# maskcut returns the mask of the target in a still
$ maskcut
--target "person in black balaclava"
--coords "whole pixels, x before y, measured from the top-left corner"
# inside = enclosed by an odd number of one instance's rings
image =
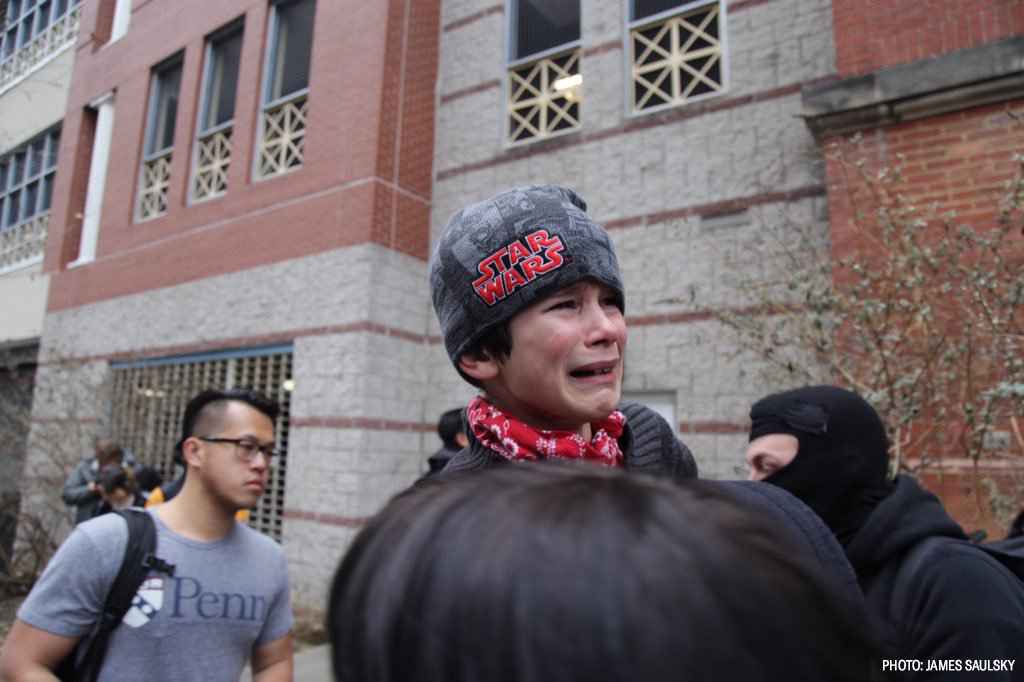
[[[826,522],[844,548],[893,658],[922,663],[882,666],[896,680],[976,680],[974,661],[986,661],[987,680],[1024,682],[1024,660],[1018,660],[1024,641],[1024,592],[1018,579],[998,562],[967,542],[964,532],[948,515],[937,498],[919,486],[914,478],[902,474],[891,481],[888,476],[888,441],[884,426],[876,411],[857,394],[832,386],[811,386],[770,395],[756,402],[751,409],[750,442],[746,456],[751,479],[773,483],[800,498]]]

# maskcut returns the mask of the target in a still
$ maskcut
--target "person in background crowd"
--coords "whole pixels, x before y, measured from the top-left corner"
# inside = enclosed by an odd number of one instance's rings
[[[96,516],[115,510],[119,510],[134,507],[143,508],[145,499],[139,492],[138,487],[132,472],[117,464],[108,464],[101,469],[97,478],[97,483],[101,496],[101,500],[97,508]]]
[[[895,671],[894,679],[933,680],[973,680],[978,678],[962,664],[968,659],[992,661],[1018,659],[1015,669],[985,673],[986,681],[1024,681],[1024,661],[1019,660],[1024,640],[1024,591],[1018,578],[999,562],[967,541],[963,530],[948,515],[937,498],[908,476],[888,477],[888,441],[882,421],[875,410],[857,394],[832,386],[812,386],[769,395],[752,405],[750,439],[746,455],[750,477],[782,487],[806,502],[828,525],[843,546],[866,597],[868,607],[884,627],[884,642],[893,658],[926,661],[960,660],[960,669]]]
[[[440,472],[454,455],[468,445],[468,440],[465,433],[463,423],[463,409],[451,409],[442,414],[438,421],[437,432],[443,443],[442,447],[428,458],[429,469],[426,475],[430,476]]]
[[[327,621],[334,675],[337,682],[525,682],[548,680],[563,682],[664,682],[680,680],[742,680],[746,682],[817,680],[860,682],[879,678],[879,656],[862,611],[855,617],[838,598],[832,579],[762,518],[711,482],[691,480],[679,484],[609,468],[546,462],[431,479],[392,500],[359,534],[341,562],[331,586]]]
[[[148,500],[149,496],[153,490],[161,486],[163,482],[163,478],[159,472],[154,468],[147,465],[136,466],[134,472],[134,476],[138,489],[144,500]]]
[[[64,484],[62,495],[64,503],[73,509],[73,520],[76,525],[93,517],[96,513],[101,500],[101,493],[96,479],[102,467],[111,464],[116,464],[129,469],[135,467],[135,461],[131,453],[126,452],[116,443],[108,439],[98,438],[94,442],[94,454],[83,458],[71,473]]]
[[[280,544],[234,520],[235,511],[254,505],[266,488],[276,455],[274,426],[278,404],[251,390],[235,389],[227,391],[205,390],[190,401],[185,410],[180,448],[187,471],[183,489],[174,499],[150,511],[157,533],[158,565],[154,564],[120,625],[113,631],[102,669],[102,680],[238,682],[246,663],[251,664],[254,682],[291,682],[293,677],[292,622],[286,560]],[[58,550],[22,605],[0,652],[0,682],[25,682],[54,679],[51,672],[92,632],[124,556],[128,536],[127,523],[119,514],[107,514],[80,524]]]

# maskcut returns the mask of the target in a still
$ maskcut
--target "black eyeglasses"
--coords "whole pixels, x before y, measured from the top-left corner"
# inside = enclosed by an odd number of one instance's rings
[[[205,442],[214,443],[231,444],[235,446],[235,452],[237,457],[245,463],[250,464],[254,461],[258,453],[263,454],[269,464],[275,464],[280,454],[272,445],[262,445],[254,440],[231,438],[209,437],[197,436],[196,438]]]

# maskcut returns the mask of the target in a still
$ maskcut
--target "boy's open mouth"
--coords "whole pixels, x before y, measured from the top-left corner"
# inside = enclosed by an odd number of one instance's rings
[[[617,364],[617,361],[609,362],[595,363],[574,369],[569,372],[571,377],[578,378],[583,378],[594,377],[611,374]]]

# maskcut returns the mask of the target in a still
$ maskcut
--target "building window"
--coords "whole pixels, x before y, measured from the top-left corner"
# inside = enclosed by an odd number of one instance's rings
[[[79,0],[0,0],[0,4],[5,3],[6,15],[3,22],[3,31],[0,37],[0,90],[25,74],[52,55],[74,44],[77,34],[80,15]]]
[[[273,177],[302,167],[304,155],[304,142],[308,104],[310,61],[314,26],[315,0],[295,0],[291,2],[278,2],[273,5],[271,15],[270,39],[265,72],[263,101],[256,175],[262,178]]]
[[[154,69],[152,76],[148,119],[145,139],[137,217],[140,221],[154,218],[166,214],[176,119],[182,71],[182,61],[180,55]]]
[[[510,49],[507,82],[507,141],[512,144],[533,141],[576,130],[580,127],[580,108],[582,93],[580,30],[580,0],[509,0]]]
[[[60,129],[54,129],[40,135],[0,158],[0,272],[40,261],[44,249],[56,170],[60,136]]]
[[[227,190],[227,179],[231,158],[233,121],[243,35],[243,26],[238,23],[212,36],[207,43],[202,103],[200,107],[192,188],[192,200],[201,201],[223,195]]]
[[[687,103],[723,92],[726,86],[726,72],[724,60],[724,16],[722,0],[700,0],[683,4],[661,0],[631,0],[629,34],[631,75],[629,79],[631,107],[634,113],[657,110]]]
[[[292,347],[281,346],[240,351],[164,358],[133,363],[112,363],[113,377],[112,433],[119,443],[131,450],[140,462],[153,467],[169,482],[175,475],[173,444],[179,440],[184,410],[189,400],[203,389],[243,387],[253,388],[278,401],[282,410],[275,425],[276,447],[283,454],[271,472],[267,490],[251,513],[249,525],[280,542],[285,499],[285,484],[288,466],[289,410],[292,386]]]

